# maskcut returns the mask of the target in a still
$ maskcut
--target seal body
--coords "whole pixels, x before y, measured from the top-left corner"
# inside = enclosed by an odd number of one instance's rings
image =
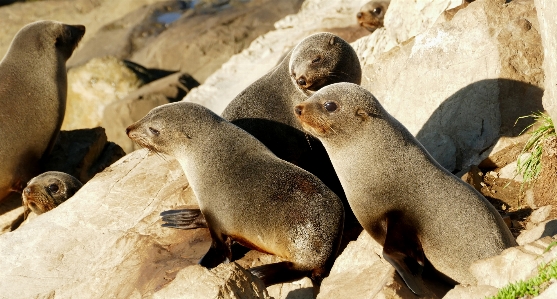
[[[476,281],[468,269],[472,262],[501,253],[504,249],[516,245],[514,238],[496,210],[483,196],[470,186],[441,167],[403,125],[387,113],[371,93],[357,85],[345,83],[339,83],[324,88],[295,108],[295,112],[305,129],[322,141],[330,157],[344,189],[351,207],[357,218],[367,232],[384,247],[383,255],[394,266],[410,288],[416,293],[421,293],[416,280],[426,259],[439,271],[458,283],[472,284]]]
[[[385,14],[390,4],[390,0],[374,0],[368,2],[362,6],[356,16],[359,25],[364,28],[373,33],[376,29],[383,27],[383,23]]]
[[[325,150],[319,141],[305,133],[293,113],[293,107],[306,99],[313,93],[324,86],[338,82],[348,82],[359,84],[361,80],[361,66],[356,53],[350,45],[339,37],[330,33],[317,33],[306,38],[293,48],[278,65],[239,94],[231,102],[222,113],[222,117],[243,129],[258,139],[278,157],[294,164],[314,174],[344,201],[347,221],[357,224],[346,202],[343,190]]]
[[[67,84],[66,68],[65,64],[85,32],[85,27],[80,25],[68,25],[51,21],[39,21],[25,26],[15,36],[7,53],[0,63],[0,118],[2,122],[0,129],[0,160],[4,162],[0,163],[0,200],[5,197],[12,191],[21,191],[26,182],[40,171],[39,161],[53,146],[62,123],[65,111]]]
[[[200,262],[201,265],[211,268],[227,260],[232,260],[231,246],[234,241],[246,247],[282,257],[286,261],[249,269],[268,285],[301,278],[307,275],[317,282],[329,272],[338,249],[343,227],[343,207],[339,198],[315,176],[292,164],[278,158],[259,141],[248,133],[220,117],[204,107],[193,103],[178,102],[156,107],[142,119],[127,128],[128,136],[137,143],[153,151],[170,155],[179,161],[194,192],[211,234],[213,241],[210,249]]]
[[[44,213],[53,209],[74,195],[83,185],[78,179],[66,173],[54,171],[49,171],[31,179],[22,193],[23,203],[24,208],[27,212],[31,211],[38,215]]]

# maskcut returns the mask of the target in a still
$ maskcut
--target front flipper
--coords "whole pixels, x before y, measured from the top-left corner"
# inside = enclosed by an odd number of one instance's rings
[[[269,264],[251,268],[249,270],[251,273],[261,279],[266,287],[271,285],[288,282],[294,281],[310,275],[312,271],[303,271],[294,269],[293,263],[289,262],[279,262],[277,263]]]
[[[212,239],[212,243],[209,249],[199,262],[200,265],[209,269],[213,268],[224,262],[228,262],[232,261],[232,253],[231,248],[232,244],[232,240],[226,236],[224,236],[225,240],[220,239],[213,231],[209,228]]]
[[[424,266],[425,257],[422,246],[417,234],[415,227],[410,223],[405,223],[402,212],[394,211],[387,214],[387,230],[383,252],[383,257],[393,266],[412,292],[419,296],[426,294],[421,277]]]
[[[168,227],[187,230],[189,229],[202,228],[207,228],[208,226],[205,218],[200,209],[181,209],[179,210],[170,210],[162,212],[160,215],[165,223],[161,225],[164,227]]]

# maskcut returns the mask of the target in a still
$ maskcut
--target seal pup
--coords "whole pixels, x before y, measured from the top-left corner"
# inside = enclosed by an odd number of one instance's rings
[[[201,105],[185,102],[178,102],[160,106],[152,110],[143,118],[126,129],[128,136],[138,144],[154,152],[161,153],[174,157],[181,165],[198,201],[212,237],[212,245],[200,262],[203,267],[212,268],[225,261],[233,260],[230,246],[235,242],[249,248],[279,256],[286,261],[249,269],[267,285],[290,281],[308,276],[317,284],[330,271],[339,246],[344,220],[343,206],[339,198],[314,175],[292,164],[278,158],[259,141],[248,133],[220,117]]]
[[[377,29],[383,27],[383,23],[385,14],[390,4],[390,0],[374,0],[368,2],[360,8],[360,11],[356,14],[358,24],[369,31],[373,32]]]
[[[26,187],[23,191],[22,195],[24,210],[28,211],[27,214],[31,211],[38,215],[42,214],[53,209],[74,195],[83,185],[78,179],[66,173],[55,171],[48,171],[30,180]]]
[[[412,291],[417,294],[422,293],[419,277],[425,258],[438,271],[459,283],[471,284],[476,281],[468,269],[473,261],[499,254],[503,249],[517,245],[511,233],[494,207],[476,190],[440,166],[406,128],[386,111],[369,91],[355,84],[337,83],[326,87],[317,92],[306,101],[295,107],[295,113],[306,130],[321,140],[329,155],[346,193],[350,205],[357,218],[367,232],[383,246],[383,255],[394,267]]]
[[[40,21],[26,25],[16,34],[5,56],[0,63],[0,118],[2,122],[0,129],[0,161],[0,200],[6,197],[10,192],[15,191],[21,192],[27,181],[39,173],[40,168],[39,163],[40,159],[50,151],[56,139],[62,123],[65,111],[67,87],[66,62],[86,31],[83,25],[68,25],[52,21]]]
[[[305,38],[286,55],[279,64],[236,96],[223,111],[222,117],[248,132],[259,140],[279,158],[297,165],[315,175],[343,200],[345,207],[346,229],[358,224],[349,207],[343,190],[325,150],[319,141],[304,132],[292,111],[293,107],[324,86],[338,82],[349,82],[361,84],[361,67],[357,54],[351,46],[341,38],[331,33],[317,33]],[[168,210],[160,214],[168,227],[187,229],[203,227],[202,214],[196,209]]]

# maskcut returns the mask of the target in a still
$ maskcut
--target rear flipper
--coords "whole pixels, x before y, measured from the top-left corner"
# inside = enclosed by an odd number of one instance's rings
[[[182,209],[178,210],[170,210],[162,212],[160,215],[165,223],[161,225],[164,227],[168,227],[187,230],[189,229],[202,228],[207,228],[208,226],[206,220],[204,216],[199,209]]]
[[[312,271],[303,271],[294,269],[293,263],[289,262],[279,262],[277,263],[269,264],[251,268],[249,270],[252,274],[256,276],[262,280],[266,287],[271,285],[293,281],[298,280],[304,277],[309,277],[312,273]]]
[[[387,218],[387,232],[385,242],[383,249],[383,256],[396,270],[411,291],[420,297],[426,293],[421,276],[424,266],[425,255],[416,231],[414,226],[404,222],[401,211],[390,212]]]

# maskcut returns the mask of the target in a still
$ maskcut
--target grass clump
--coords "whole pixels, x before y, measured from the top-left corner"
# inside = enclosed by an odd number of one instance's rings
[[[546,289],[550,285],[550,281],[557,279],[557,260],[555,260],[550,263],[545,265],[541,265],[538,269],[539,269],[538,275],[525,281],[520,281],[508,285],[500,290],[495,296],[489,297],[486,299],[505,299],[528,298],[533,296],[537,296]]]
[[[525,128],[521,133],[539,123],[539,126],[529,133],[531,135],[524,147],[517,160],[517,174],[522,175],[523,179],[521,189],[526,184],[530,184],[540,174],[542,167],[541,163],[542,151],[542,146],[543,140],[556,135],[554,125],[552,119],[547,115],[542,112],[538,112],[527,116],[520,117],[517,121],[523,118],[533,118],[534,122]],[[524,153],[531,153],[527,158],[521,159]]]

